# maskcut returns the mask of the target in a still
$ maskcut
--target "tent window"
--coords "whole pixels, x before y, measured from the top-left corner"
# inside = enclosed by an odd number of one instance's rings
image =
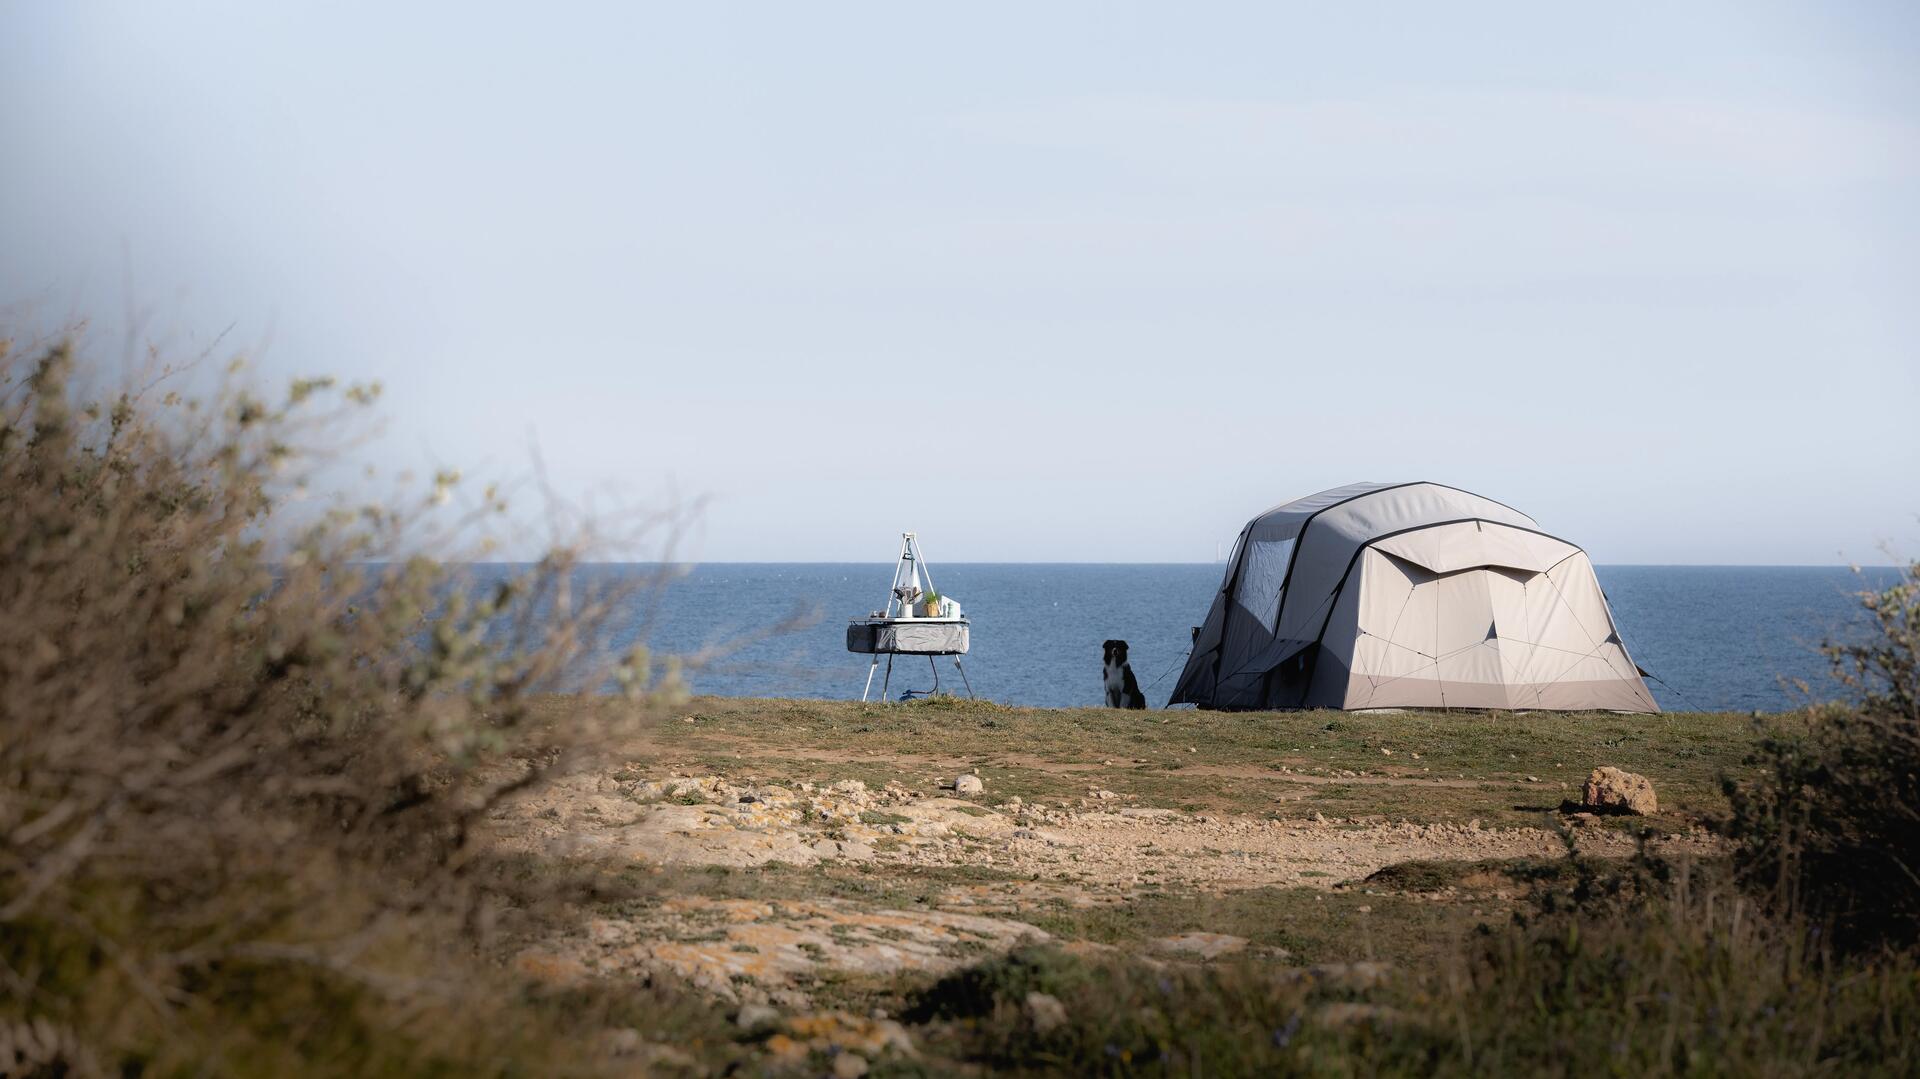
[[[1280,605],[1280,592],[1295,544],[1295,538],[1276,541],[1250,541],[1246,546],[1246,552],[1235,597],[1238,604],[1256,619],[1271,634],[1275,628],[1275,621]]]

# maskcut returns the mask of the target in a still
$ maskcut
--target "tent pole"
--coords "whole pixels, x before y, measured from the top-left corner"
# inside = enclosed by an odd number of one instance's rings
[[[867,702],[871,687],[871,682],[879,662],[879,656],[876,652],[870,665],[869,675],[863,688],[862,703]]]
[[[936,660],[932,655],[928,655],[929,663],[933,673],[933,689],[929,696],[937,696],[939,692],[939,678]]]
[[[970,682],[965,674],[964,669],[957,655],[956,656],[954,662],[961,675],[970,700],[976,699],[970,686]]]
[[[889,652],[887,664],[886,673],[883,679],[882,703],[891,703],[888,694],[888,687],[890,683],[891,668],[893,664],[893,654]]]

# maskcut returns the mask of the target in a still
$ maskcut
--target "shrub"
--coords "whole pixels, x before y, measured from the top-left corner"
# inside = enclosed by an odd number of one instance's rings
[[[1431,967],[1326,966],[1301,970],[1249,960],[1196,967],[1032,948],[949,976],[921,993],[909,1011],[930,1047],[956,1059],[1022,1075],[1484,1075],[1911,1075],[1920,1058],[1920,978],[1911,965],[1830,958],[1804,931],[1768,919],[1719,872],[1643,857],[1624,867],[1576,860],[1528,918],[1487,928]],[[1028,1000],[1036,991],[1058,999],[1065,1022],[1051,1023]]]
[[[457,479],[442,473],[416,505],[333,506],[296,517],[294,497],[326,458],[319,443],[375,397],[375,389],[302,379],[271,404],[231,377],[204,402],[148,390],[91,402],[77,389],[75,347],[63,341],[28,362],[0,344],[0,995],[0,1057],[54,1056],[51,1068],[161,1071],[369,1073],[438,1067],[484,1072],[506,1067],[530,1028],[481,1000],[495,984],[473,976],[471,954],[491,912],[485,846],[475,841],[501,801],[580,761],[621,725],[678,691],[671,678],[648,693],[652,667],[644,653],[614,658],[602,646],[631,586],[576,579],[583,546],[567,543],[483,591],[422,551],[458,551],[472,523],[435,514]],[[565,728],[536,723],[526,704],[533,695],[619,679],[637,700],[631,709],[585,709]]]
[[[1889,588],[1861,593],[1861,604],[1872,616],[1873,633],[1862,641],[1827,644],[1823,649],[1853,700],[1812,708],[1803,727],[1774,732],[1748,762],[1762,770],[1757,781],[1725,784],[1732,808],[1726,831],[1735,840],[1737,860],[1744,877],[1783,917],[1803,914],[1830,928],[1842,948],[1909,947],[1920,941],[1920,667],[1920,565],[1914,565]]]

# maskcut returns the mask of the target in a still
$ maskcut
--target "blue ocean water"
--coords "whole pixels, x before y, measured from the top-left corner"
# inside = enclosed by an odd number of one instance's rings
[[[1632,658],[1660,680],[1648,682],[1662,708],[1775,712],[1805,702],[1782,683],[1805,679],[1820,697],[1839,696],[1816,649],[1823,639],[1857,633],[1863,624],[1854,593],[1893,581],[1895,570],[1869,568],[1858,575],[1844,567],[1725,567],[1601,566],[1597,572]],[[1202,620],[1224,570],[1218,564],[938,564],[933,567],[937,588],[961,602],[972,624],[972,652],[962,660],[974,692],[982,698],[1031,707],[1099,705],[1101,642],[1112,636],[1130,641],[1132,665],[1153,707],[1166,703],[1195,625]],[[695,692],[718,695],[858,699],[870,659],[844,651],[845,622],[882,606],[892,573],[891,563],[866,564],[712,564],[693,567],[659,594],[655,604],[621,635],[643,635],[655,652],[688,654],[712,649],[718,656],[689,675]],[[896,658],[890,692],[932,689],[936,670],[942,689],[962,689],[951,659]],[[767,629],[796,614],[812,621],[803,627],[769,635]],[[646,573],[646,567],[607,567],[602,571]]]

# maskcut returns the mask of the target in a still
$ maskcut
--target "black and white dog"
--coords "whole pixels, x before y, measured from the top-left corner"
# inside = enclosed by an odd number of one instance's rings
[[[1103,646],[1103,679],[1107,706],[1113,708],[1146,709],[1146,701],[1128,661],[1128,644],[1123,640],[1108,639]]]

